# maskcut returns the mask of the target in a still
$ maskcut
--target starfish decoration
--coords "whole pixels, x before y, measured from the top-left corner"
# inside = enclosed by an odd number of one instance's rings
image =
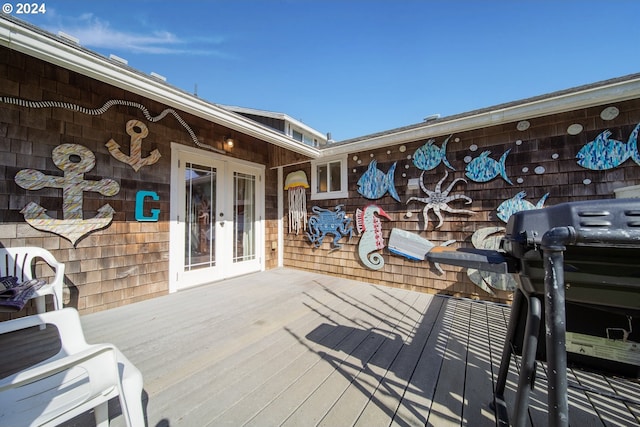
[[[423,214],[425,222],[424,228],[426,231],[428,224],[428,212],[431,208],[439,219],[438,229],[442,225],[444,220],[442,215],[442,211],[453,213],[459,213],[471,215],[476,213],[472,211],[463,209],[455,209],[448,206],[450,202],[461,199],[466,200],[466,204],[472,203],[472,199],[467,196],[460,194],[449,195],[455,184],[461,181],[467,183],[466,179],[460,178],[455,179],[443,192],[441,186],[448,176],[448,171],[445,171],[445,175],[437,184],[433,191],[426,188],[423,181],[423,176],[425,172],[423,171],[420,177],[420,186],[428,197],[421,198],[417,197],[412,197],[407,200],[407,204],[414,200],[424,203]]]

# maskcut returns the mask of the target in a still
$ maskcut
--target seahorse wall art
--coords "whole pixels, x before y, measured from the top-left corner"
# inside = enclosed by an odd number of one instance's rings
[[[582,167],[593,170],[608,170],[619,166],[630,158],[640,166],[640,156],[637,145],[637,139],[640,128],[640,122],[632,131],[626,143],[614,139],[610,139],[611,131],[606,130],[601,133],[592,141],[583,146],[576,155],[577,163]]]
[[[338,242],[342,237],[346,236],[350,239],[353,233],[353,227],[351,223],[351,218],[346,217],[344,209],[344,205],[338,205],[332,210],[323,208],[316,206],[312,207],[312,212],[316,215],[312,215],[308,222],[308,229],[307,236],[316,249],[321,246],[325,236],[331,233],[334,237],[330,252],[340,249],[343,246]]]
[[[358,232],[362,234],[358,246],[358,253],[361,260],[366,267],[373,270],[380,270],[384,265],[384,257],[379,253],[373,251],[385,248],[383,237],[380,216],[391,220],[388,214],[380,207],[374,204],[366,206],[362,211],[359,207],[356,211],[356,224]]]
[[[358,192],[367,199],[379,199],[384,196],[387,192],[396,200],[399,202],[401,201],[395,187],[394,178],[397,162],[394,162],[386,174],[377,168],[377,160],[372,160],[369,165],[367,170],[360,178],[357,183],[358,187]]]

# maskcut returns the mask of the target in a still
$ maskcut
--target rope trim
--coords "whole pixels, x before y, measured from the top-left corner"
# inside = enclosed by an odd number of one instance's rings
[[[221,150],[209,145],[200,142],[194,132],[186,122],[175,110],[168,108],[164,110],[156,116],[152,116],[148,109],[143,105],[139,103],[130,101],[113,99],[106,102],[102,107],[94,109],[87,108],[76,104],[59,101],[32,101],[13,97],[1,96],[0,100],[2,103],[20,106],[30,108],[62,108],[78,112],[89,115],[102,115],[112,107],[116,105],[120,105],[130,107],[134,107],[140,110],[148,121],[154,123],[160,121],[169,114],[175,117],[178,122],[185,128],[195,145],[201,148],[213,151],[220,152]]]

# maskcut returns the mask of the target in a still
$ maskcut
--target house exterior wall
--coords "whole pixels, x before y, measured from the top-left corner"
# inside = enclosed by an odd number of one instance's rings
[[[309,158],[182,111],[150,121],[144,112],[157,116],[169,106],[0,46],[0,246],[39,246],[49,249],[66,267],[64,304],[88,313],[159,296],[168,293],[170,196],[171,142],[192,146],[203,144],[222,150],[224,136],[234,137],[235,146],[224,154],[265,166],[264,266],[268,269],[278,266],[278,249],[283,249],[285,266],[414,290],[508,302],[511,292],[474,285],[465,269],[412,261],[389,253],[387,249],[369,251],[382,254],[385,263],[379,271],[366,267],[358,254],[362,236],[355,232],[351,239],[341,238],[342,249],[329,250],[334,236],[329,234],[322,245],[314,249],[304,231],[284,235],[284,248],[278,248],[278,167],[283,166],[283,175],[302,169],[311,178]],[[446,202],[451,209],[470,209],[474,214],[442,212],[443,222],[440,227],[433,210],[423,213],[426,202],[408,199],[427,197],[420,186],[410,187],[408,183],[419,181],[423,171],[414,164],[416,152],[428,143],[425,139],[369,150],[359,149],[361,139],[348,154],[349,197],[342,199],[314,201],[307,195],[307,215],[314,216],[313,206],[332,210],[341,205],[355,230],[356,211],[374,203],[391,217],[381,221],[381,240],[387,244],[393,228],[411,232],[437,245],[446,244],[456,247],[471,247],[473,233],[506,225],[497,215],[498,206],[524,191],[526,200],[534,205],[549,192],[545,207],[568,201],[614,197],[614,189],[640,184],[640,167],[631,157],[605,170],[590,170],[577,164],[576,154],[607,130],[630,157],[639,156],[626,144],[640,120],[640,99],[627,101],[530,119],[528,128],[514,122],[451,134],[444,154],[452,169],[441,160],[423,174],[423,187],[433,192],[441,181],[442,192],[455,182],[448,195],[470,197],[470,205],[460,198]],[[75,245],[60,235],[38,230],[27,224],[22,210],[31,202],[43,207],[51,218],[63,219],[62,189],[49,187],[26,189],[15,181],[20,171],[31,168],[44,176],[61,178],[63,171],[53,160],[54,149],[65,144],[81,145],[95,155],[95,165],[82,174],[83,181],[100,182],[106,178],[118,182],[119,190],[115,195],[104,195],[87,190],[81,199],[83,218],[92,218],[107,202],[114,210],[112,222],[78,240]],[[149,132],[141,142],[141,159],[157,150],[161,154],[157,162],[134,170],[128,162],[115,159],[105,144],[113,139],[127,155],[133,139],[125,125],[132,119],[141,122]],[[358,181],[366,174],[372,159],[383,176],[395,165],[394,182],[400,201],[394,200],[388,193],[373,201],[358,192]],[[509,184],[499,175],[486,182],[476,182],[465,176],[465,168],[487,150],[496,162],[506,152],[504,173],[514,184]],[[153,191],[160,199],[147,201],[145,208],[159,210],[158,221],[142,222],[136,219],[136,198],[140,191]],[[620,111],[616,117],[605,120],[601,116],[605,108],[614,106]],[[11,102],[7,100],[52,101],[57,105]],[[442,147],[449,134],[434,138],[434,146]],[[285,191],[284,230],[288,230]],[[196,145],[184,124],[198,137]],[[83,108],[61,107],[60,102]],[[34,312],[32,306],[19,315]],[[37,173],[28,180],[40,181]]]
[[[65,306],[74,306],[84,314],[163,295],[168,292],[171,147],[172,142],[195,146],[185,127],[171,113],[154,122],[147,120],[141,108],[119,104],[92,114],[59,107],[37,107],[12,104],[3,97],[0,106],[0,245],[5,247],[20,246],[39,246],[50,250],[57,259],[66,264],[65,293],[64,298]],[[97,215],[96,211],[107,203],[115,210],[112,222],[104,228],[90,233],[74,245],[68,240],[53,233],[37,230],[27,223],[21,210],[30,202],[40,204],[52,218],[63,218],[62,190],[58,188],[26,189],[17,184],[15,178],[19,171],[32,168],[46,176],[63,177],[63,172],[52,160],[53,149],[63,144],[83,145],[95,155],[95,166],[83,174],[82,179],[88,181],[113,180],[120,184],[119,193],[107,197],[94,191],[83,193],[82,212],[85,219]],[[0,46],[0,96],[33,101],[57,101],[97,110],[110,100],[122,100],[144,106],[153,117],[159,115],[167,106]],[[224,135],[232,135],[237,142],[227,156],[268,166],[265,173],[265,267],[270,268],[277,266],[277,253],[272,250],[271,240],[277,240],[277,171],[270,168],[272,160],[286,162],[291,154],[284,149],[275,148],[260,140],[228,129],[184,112],[176,111],[202,143],[221,149]],[[162,155],[155,164],[143,166],[137,172],[128,164],[113,158],[105,144],[111,140],[117,142],[124,154],[130,155],[131,136],[125,127],[129,120],[139,120],[148,130],[148,135],[141,142],[141,157],[145,158],[155,149]],[[153,191],[160,197],[158,201],[146,199],[145,216],[152,209],[159,209],[158,221],[142,222],[135,219],[136,197],[139,191]],[[29,306],[20,315],[34,312],[34,307]]]
[[[471,237],[478,230],[507,225],[497,215],[498,205],[522,192],[526,192],[525,200],[535,205],[548,192],[544,207],[571,201],[615,197],[613,189],[640,184],[640,166],[630,158],[610,170],[590,170],[577,164],[576,153],[605,130],[611,131],[610,138],[626,143],[640,119],[640,99],[530,119],[527,130],[518,130],[518,122],[467,131],[452,135],[446,148],[446,157],[455,170],[451,170],[442,162],[424,174],[424,186],[432,192],[448,171],[441,188],[443,192],[455,179],[466,179],[456,183],[448,195],[465,195],[472,199],[472,204],[465,204],[465,200],[453,200],[447,204],[451,208],[473,210],[473,215],[442,212],[444,221],[440,228],[433,210],[426,212],[429,219],[426,229],[422,211],[426,203],[406,200],[412,197],[425,198],[426,194],[420,188],[408,189],[409,179],[419,179],[422,171],[414,165],[413,159],[417,150],[428,142],[423,140],[367,151],[350,152],[348,156],[349,195],[347,199],[307,201],[309,216],[313,206],[331,209],[342,204],[348,217],[354,218],[356,210],[373,203],[383,208],[392,220],[382,219],[382,234],[386,245],[392,228],[398,228],[415,233],[437,245],[453,240],[452,247],[473,247]],[[285,265],[393,286],[428,292],[506,302],[511,296],[511,292],[490,288],[492,295],[472,282],[464,268],[441,265],[442,272],[429,262],[415,262],[389,253],[387,248],[377,251],[384,257],[385,263],[382,269],[375,271],[364,266],[358,254],[359,237],[356,232],[350,242],[343,236],[341,250],[330,251],[333,235],[329,235],[319,248],[314,248],[304,233],[286,235]],[[371,160],[377,160],[377,169],[386,174],[397,161],[394,181],[401,203],[395,200],[387,193],[378,200],[365,199],[358,191],[357,181],[365,174]],[[465,176],[465,168],[483,152],[491,151],[490,157],[497,160],[509,149],[505,162],[507,175],[514,184],[509,184],[499,175],[487,182],[475,182]],[[612,120],[604,120],[599,116],[609,105],[619,109],[619,115]],[[310,176],[309,165],[289,167],[285,174],[301,168]],[[567,131],[571,125],[580,125],[583,129],[574,136]],[[435,145],[440,147],[449,135],[435,137]]]

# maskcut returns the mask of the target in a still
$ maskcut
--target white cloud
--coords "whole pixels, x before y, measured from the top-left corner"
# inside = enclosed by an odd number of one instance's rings
[[[169,31],[159,30],[147,33],[124,31],[113,28],[109,22],[100,19],[88,12],[72,19],[60,19],[52,30],[53,32],[62,31],[79,39],[81,45],[92,48],[113,49],[135,53],[148,54],[183,55],[205,55],[228,56],[216,48],[225,40],[221,38],[205,38],[199,37],[191,39],[181,37]]]

